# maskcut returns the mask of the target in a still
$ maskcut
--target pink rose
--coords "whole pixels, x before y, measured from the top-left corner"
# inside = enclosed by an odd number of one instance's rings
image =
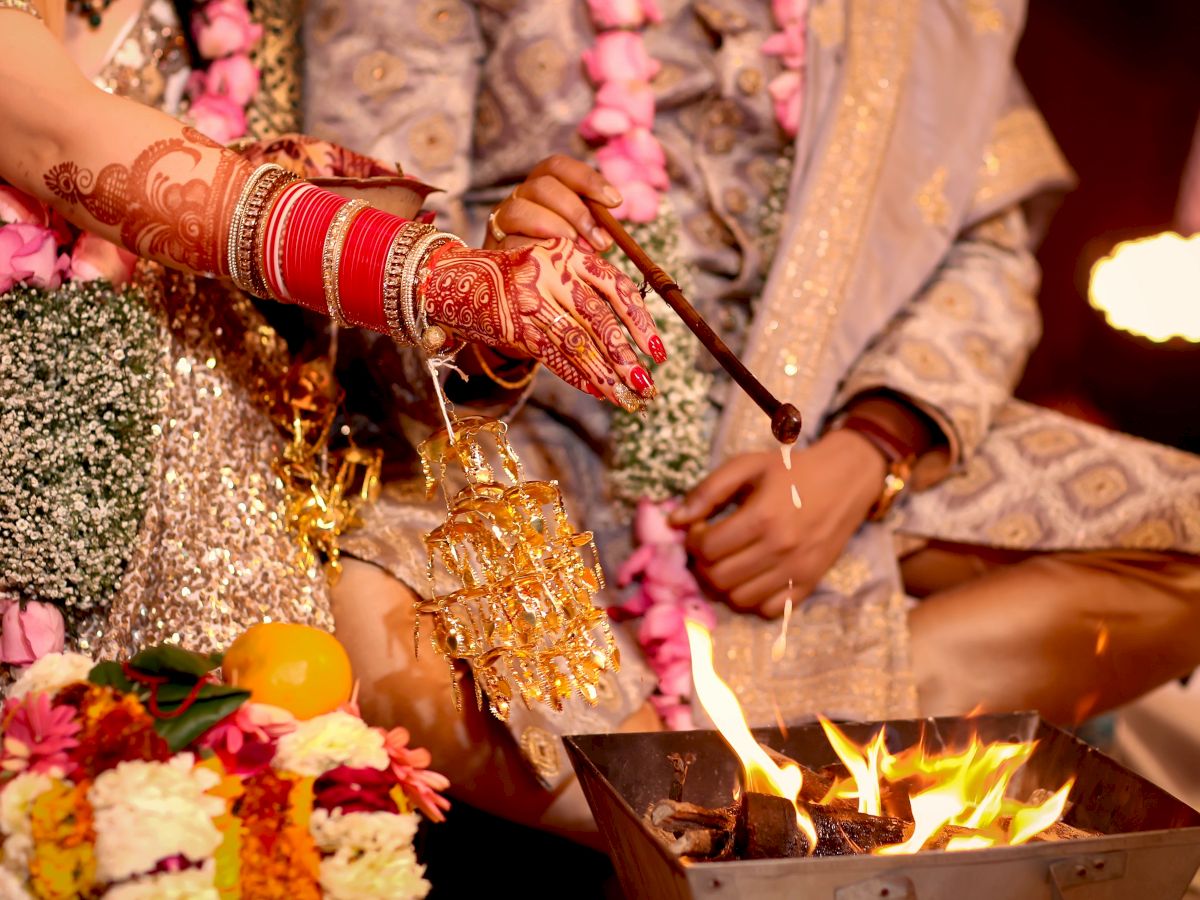
[[[30,665],[46,654],[62,652],[64,645],[64,620],[59,610],[50,604],[34,601],[27,602],[23,609],[19,601],[7,598],[0,600],[0,662],[23,666]]]
[[[801,118],[803,94],[803,83],[801,74],[796,71],[786,71],[772,79],[769,85],[769,92],[773,100],[775,116],[781,128],[788,136],[793,137],[798,133]]]
[[[260,73],[246,54],[238,54],[214,61],[208,68],[206,86],[207,92],[228,97],[240,106],[247,106],[258,90],[260,79]]]
[[[30,223],[45,226],[49,225],[49,212],[47,207],[37,199],[9,185],[0,184],[0,222],[7,223]]]
[[[762,45],[762,52],[766,55],[779,57],[788,69],[798,69],[803,65],[805,57],[806,39],[806,33],[802,22],[789,24],[782,30],[771,35]]]
[[[193,15],[193,26],[200,55],[207,59],[217,59],[221,57],[249,51],[262,36],[262,26],[253,22],[244,0],[213,0]]]
[[[599,35],[594,46],[581,54],[589,76],[596,85],[611,80],[636,81],[649,82],[661,68],[660,64],[649,56],[640,34],[624,31],[610,31]]]
[[[88,232],[82,232],[72,249],[68,279],[79,281],[90,281],[100,279],[108,280],[113,286],[118,287],[128,282],[132,275],[137,259],[136,255],[106,240]]]
[[[188,114],[199,131],[218,143],[227,144],[246,134],[246,119],[244,109],[229,97],[211,93],[203,93],[193,99]]]
[[[648,223],[656,220],[660,204],[660,192],[654,187],[643,182],[631,182],[621,183],[614,181],[624,200],[621,206],[613,210],[615,216],[619,219],[625,219],[633,222]]]
[[[27,283],[33,286],[53,290],[61,284],[62,276],[70,260],[65,254],[59,256],[55,232],[51,229],[35,223],[15,223],[0,226],[0,293],[8,292],[16,283]]]
[[[655,98],[652,90],[646,82],[609,81],[603,84],[596,94],[596,105],[580,126],[580,131],[584,138],[591,141],[618,136],[634,129],[649,129],[653,127],[655,112]]]
[[[678,698],[664,696],[655,694],[650,697],[651,702],[662,719],[667,729],[674,731],[694,730],[696,728],[690,704],[682,702]]]
[[[772,7],[775,19],[781,27],[803,22],[807,12],[808,0],[773,0]]]
[[[590,11],[595,25],[601,29],[642,27],[647,21],[654,23],[661,22],[662,16],[656,0],[588,0]]]

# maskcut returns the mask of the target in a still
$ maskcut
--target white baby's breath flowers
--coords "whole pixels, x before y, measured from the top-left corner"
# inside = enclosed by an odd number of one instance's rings
[[[612,428],[612,464],[608,475],[613,494],[631,507],[644,497],[659,502],[688,491],[703,478],[708,464],[715,415],[709,399],[713,377],[696,367],[699,346],[687,327],[655,292],[646,295],[646,304],[669,354],[667,361],[655,367],[654,376],[659,395],[640,415],[614,409]],[[691,294],[690,275],[681,258],[678,239],[679,222],[668,201],[664,200],[659,218],[654,223],[629,225],[630,234],[677,280],[685,294]],[[610,260],[634,280],[642,277],[623,254],[615,254]]]
[[[95,664],[91,658],[82,654],[71,652],[45,654],[24,670],[14,683],[9,686],[6,693],[9,698],[21,698],[27,694],[45,692],[53,695],[63,688],[73,683],[87,680],[88,674]]]
[[[180,753],[165,762],[126,761],[99,775],[88,792],[88,799],[94,810],[96,844],[97,877],[105,881],[117,881],[151,871],[160,860],[181,854],[194,864],[207,860],[221,843],[222,837],[212,820],[226,811],[224,800],[206,793],[220,782],[220,776],[208,769],[195,767],[192,753]]]
[[[384,735],[368,726],[362,719],[339,710],[301,722],[295,731],[282,737],[279,741],[273,763],[275,769],[310,777],[318,777],[335,768],[342,766],[383,770],[389,765],[389,758],[384,745]]]
[[[178,872],[165,872],[142,876],[111,888],[103,895],[105,900],[221,900],[214,883],[216,869],[214,860],[209,860],[202,867],[186,869]]]
[[[7,550],[0,558],[0,586],[24,598],[60,604],[72,625],[72,614],[105,606],[118,585],[141,520],[154,439],[152,428],[158,417],[158,320],[141,293],[131,288],[117,292],[104,282],[69,283],[51,292],[19,285],[0,297],[0,382],[6,394],[0,406],[0,544]]]

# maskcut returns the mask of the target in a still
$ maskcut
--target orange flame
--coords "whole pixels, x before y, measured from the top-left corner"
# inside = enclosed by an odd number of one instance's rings
[[[946,825],[969,830],[973,833],[953,836],[945,846],[951,851],[1024,843],[1056,823],[1063,813],[1073,780],[1040,805],[1022,804],[1006,796],[1013,778],[1033,753],[1037,742],[999,742],[984,744],[976,735],[964,750],[929,753],[922,743],[893,755],[886,748],[883,728],[866,745],[857,745],[832,723],[822,717],[821,723],[834,749],[850,773],[849,785],[834,786],[840,797],[858,796],[859,812],[880,815],[882,785],[912,782],[922,786],[909,798],[915,827],[904,843],[879,848],[876,852],[886,855],[914,853],[924,848]],[[1002,817],[1010,816],[1007,829],[1003,827]]]
[[[738,756],[742,764],[746,788],[751,791],[785,797],[796,803],[803,784],[802,771],[795,765],[780,766],[769,756],[750,731],[734,693],[714,670],[712,637],[702,625],[688,619],[686,626],[691,655],[692,674],[697,698],[725,740]],[[809,814],[796,804],[797,826],[807,836],[810,854],[816,845],[817,839],[815,827]]]
[[[1063,814],[1074,779],[1039,805],[1024,803],[1007,796],[1014,777],[1033,754],[1037,742],[983,742],[975,735],[964,749],[929,752],[922,741],[893,755],[888,749],[883,727],[867,743],[859,745],[828,719],[819,718],[830,744],[850,776],[836,781],[822,802],[855,798],[861,813],[883,816],[885,792],[905,791],[914,821],[907,841],[874,850],[883,855],[911,854],[922,850],[947,827],[961,829],[944,844],[949,852],[1025,843],[1057,822]],[[789,798],[796,806],[798,828],[808,837],[810,854],[817,844],[816,828],[806,809],[798,803],[804,775],[796,764],[778,765],[752,735],[735,695],[714,670],[712,638],[704,626],[690,620],[686,622],[696,697],[743,765],[745,789]]]

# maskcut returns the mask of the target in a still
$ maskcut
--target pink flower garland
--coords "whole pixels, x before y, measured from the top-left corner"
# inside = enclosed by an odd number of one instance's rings
[[[711,630],[715,625],[715,615],[689,568],[683,533],[669,524],[667,517],[675,502],[660,504],[644,499],[639,504],[635,524],[636,550],[618,572],[618,584],[623,587],[636,582],[639,590],[626,604],[610,610],[612,617],[618,621],[640,616],[638,639],[647,661],[658,677],[658,689],[650,699],[669,729],[682,730],[695,728],[691,705],[692,685],[689,646],[684,625],[687,619],[693,619]]]
[[[191,74],[186,88],[189,99],[188,114],[197,129],[218,143],[228,144],[246,134],[247,126],[245,110],[258,91],[261,75],[248,54],[262,36],[263,27],[253,21],[244,0],[210,0],[193,14],[191,23],[199,53],[203,59],[212,61],[206,70],[198,69]]]
[[[624,204],[614,212],[620,218],[643,223],[656,219],[661,195],[669,186],[663,148],[652,132],[656,105],[650,81],[662,67],[646,53],[642,36],[634,30],[663,20],[655,0],[588,0],[593,22],[601,31],[593,48],[582,55],[589,76],[597,88],[595,106],[578,128],[586,140],[600,145],[595,157],[602,173],[623,194]],[[616,621],[639,618],[638,639],[648,663],[658,677],[658,688],[650,699],[670,730],[694,729],[689,645],[684,624],[689,617],[712,629],[716,617],[689,568],[683,533],[671,527],[666,517],[675,502],[660,504],[644,499],[639,503],[635,525],[636,550],[621,568],[617,579],[622,588],[636,582],[639,591],[626,603],[609,611]],[[784,69],[768,84],[776,121],[790,139],[798,133],[802,110],[808,0],[773,0],[772,11],[779,30],[763,42],[762,53],[779,58]]]
[[[621,192],[624,202],[615,212],[618,217],[635,222],[651,222],[657,217],[661,192],[669,186],[664,150],[652,133],[655,111],[655,101],[650,82],[662,66],[648,55],[641,34],[634,30],[663,20],[656,0],[588,0],[593,21],[600,32],[594,46],[583,53],[583,60],[590,78],[597,87],[596,105],[580,125],[579,131],[587,141],[600,145],[595,157],[600,171]]]
[[[776,119],[782,130],[790,137],[795,137],[799,130],[803,96],[803,70],[806,48],[806,35],[805,20],[809,0],[773,0],[772,7],[774,16],[780,29],[763,43],[762,50],[765,55],[779,57],[785,70],[771,80],[768,88],[773,101]]]

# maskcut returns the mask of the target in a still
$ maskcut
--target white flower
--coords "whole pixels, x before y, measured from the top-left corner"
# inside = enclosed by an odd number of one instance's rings
[[[46,654],[30,665],[8,689],[7,696],[11,698],[19,698],[29,693],[45,692],[53,694],[72,683],[85,681],[94,664],[92,659],[84,655],[72,652]]]
[[[0,868],[0,896],[6,900],[33,900],[32,895],[28,892],[23,877],[16,875],[4,868]],[[7,852],[7,843],[4,848]],[[7,863],[7,854],[5,862]]]
[[[342,850],[321,860],[319,880],[325,897],[331,900],[422,900],[430,889],[430,883],[423,878],[424,867],[418,863],[412,847],[399,852],[371,852],[360,854],[350,850]]]
[[[194,863],[209,859],[223,838],[211,820],[225,812],[225,801],[205,793],[220,781],[219,775],[209,769],[195,768],[192,753],[182,753],[165,762],[127,761],[99,775],[87,795],[95,816],[97,875],[102,881],[115,881],[152,870],[160,860],[180,854]]]
[[[382,812],[362,812],[344,813],[337,811],[332,813],[323,809],[314,809],[310,821],[310,832],[318,848],[327,853],[332,853],[342,850],[365,852],[401,852],[411,847],[419,824],[419,816],[415,813],[398,814]]]
[[[215,871],[215,861],[209,860],[200,868],[187,869],[177,872],[164,872],[140,877],[111,888],[103,895],[104,900],[220,900],[220,896],[214,885]]]
[[[31,834],[31,812],[34,801],[53,785],[53,780],[46,774],[26,772],[18,775],[9,781],[0,793],[0,833],[7,837]]]
[[[382,733],[369,727],[362,719],[342,711],[335,711],[301,722],[295,731],[281,738],[278,744],[273,764],[276,769],[310,777],[319,777],[326,772],[343,765],[355,768],[387,769],[389,762]]]

